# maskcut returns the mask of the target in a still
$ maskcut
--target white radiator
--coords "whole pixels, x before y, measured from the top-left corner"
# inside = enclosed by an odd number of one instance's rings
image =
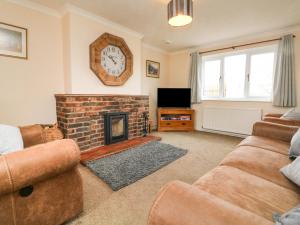
[[[252,128],[254,123],[261,120],[262,116],[262,109],[239,109],[235,108],[215,107],[204,107],[203,114],[203,128],[216,131],[226,132],[249,135],[252,133]]]

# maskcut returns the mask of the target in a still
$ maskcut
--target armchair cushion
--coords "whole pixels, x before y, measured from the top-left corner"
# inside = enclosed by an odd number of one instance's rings
[[[25,148],[31,147],[31,146],[44,143],[42,136],[43,129],[41,125],[28,125],[30,126],[26,126],[20,127],[20,129],[22,136]]]
[[[23,140],[21,134],[20,129],[17,127],[6,125],[4,125],[0,124],[0,155],[3,154],[5,154],[23,149],[24,148],[23,144]]]

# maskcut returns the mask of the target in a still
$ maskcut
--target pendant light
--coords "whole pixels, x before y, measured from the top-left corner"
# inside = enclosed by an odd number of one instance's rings
[[[191,0],[171,0],[168,4],[168,23],[172,26],[183,26],[188,24],[192,22],[193,16],[193,1]]]

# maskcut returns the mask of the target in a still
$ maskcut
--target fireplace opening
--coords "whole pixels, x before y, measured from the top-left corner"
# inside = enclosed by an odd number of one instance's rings
[[[128,113],[125,113],[122,112],[118,113],[108,113],[104,114],[104,128],[105,144],[107,145],[119,142],[128,139]]]

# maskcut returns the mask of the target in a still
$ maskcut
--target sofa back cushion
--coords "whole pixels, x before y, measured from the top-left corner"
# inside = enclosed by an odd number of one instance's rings
[[[22,136],[24,144],[25,149],[26,148],[36,145],[44,143],[43,137],[42,136],[43,128],[41,125],[35,124],[37,125],[22,126],[20,129]]]

